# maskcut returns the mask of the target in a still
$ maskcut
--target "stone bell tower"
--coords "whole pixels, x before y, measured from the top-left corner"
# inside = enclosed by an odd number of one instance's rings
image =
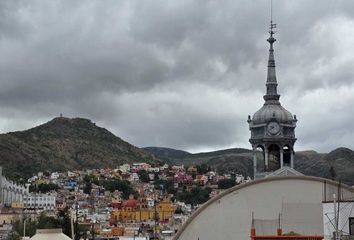
[[[275,25],[271,20],[270,27],[270,36],[267,40],[270,45],[269,51],[268,68],[266,84],[266,93],[263,97],[265,101],[264,105],[252,116],[248,116],[249,128],[251,132],[251,137],[249,140],[252,145],[253,151],[253,161],[254,179],[261,178],[279,171],[280,175],[297,175],[298,172],[294,171],[294,145],[296,140],[295,135],[296,121],[297,123],[296,115],[292,116],[292,114],[283,107],[281,105],[279,100],[280,96],[277,91],[278,82],[277,84],[273,45],[277,39],[273,38]],[[279,170],[281,169],[286,170],[286,171]]]

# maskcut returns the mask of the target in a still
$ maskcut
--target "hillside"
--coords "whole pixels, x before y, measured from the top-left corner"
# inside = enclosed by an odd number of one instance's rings
[[[25,131],[13,132],[0,135],[0,164],[4,169],[4,174],[9,177],[17,179],[21,177],[26,178],[39,171],[60,171],[78,169],[83,169],[113,167],[123,163],[139,162],[143,161],[151,163],[159,163],[159,161],[152,155],[124,141],[107,130],[97,126],[89,120],[80,118],[74,118],[72,119],[60,117],[52,120],[44,124]]]
[[[252,151],[250,150],[237,148],[217,151],[213,152],[199,153],[193,154],[175,149],[151,147],[145,149],[163,161],[176,164],[182,164],[189,165],[206,163],[214,169],[223,172],[232,171],[246,175],[251,176],[253,175],[252,162]],[[354,153],[352,150],[345,148],[339,148],[327,153],[318,153],[314,151],[302,151],[296,152],[295,159],[295,169],[306,175],[316,176],[328,178],[332,178],[330,169],[333,168],[335,173],[335,178],[344,182],[350,185],[354,185]],[[185,154],[175,154],[181,152]]]
[[[220,172],[232,171],[246,175],[252,176],[252,150],[237,148],[194,154],[184,151],[168,148],[151,147],[140,149],[124,141],[107,130],[97,126],[89,120],[80,118],[71,119],[59,117],[44,124],[25,131],[12,132],[5,134],[0,134],[0,166],[3,166],[5,175],[13,179],[26,178],[31,176],[39,171],[63,171],[67,170],[112,167],[125,163],[139,162],[144,161],[153,164],[160,164],[161,160],[170,164],[182,164],[189,165],[206,163],[214,169]],[[354,185],[354,152],[347,148],[339,148],[327,153],[318,153],[314,151],[302,151],[296,152],[295,169],[305,174],[329,178],[334,174],[336,179],[341,180],[347,184]]]
[[[146,147],[142,149],[146,150],[145,151],[149,152],[155,156],[159,156],[159,159],[162,159],[164,162],[169,163],[173,163],[178,159],[183,159],[189,156],[190,156],[194,155],[190,153],[185,151],[173,149],[172,148],[154,147]]]
[[[252,172],[252,153],[250,150],[238,148],[222,150],[212,152],[198,153],[194,154],[184,151],[168,148],[151,147],[143,148],[163,161],[170,164],[183,164],[187,166],[190,165],[206,163],[208,165],[219,172],[226,172],[230,170],[241,174],[248,175]]]

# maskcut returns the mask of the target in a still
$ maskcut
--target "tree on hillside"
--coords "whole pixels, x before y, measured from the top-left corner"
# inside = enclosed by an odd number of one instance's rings
[[[198,186],[198,187],[193,188],[190,192],[185,190],[184,190],[180,193],[177,194],[177,199],[188,204],[192,204],[194,206],[198,204],[201,204],[205,202],[210,199],[209,195],[211,191],[211,188],[202,188]]]
[[[86,194],[91,194],[92,187],[92,183],[90,182],[86,182],[84,188],[83,187],[83,192]]]
[[[198,174],[205,174],[210,171],[211,168],[206,164],[204,163],[200,164],[202,165],[198,165],[196,166]]]
[[[95,185],[99,185],[99,181],[97,177],[92,175],[85,175],[83,179],[83,181],[86,183],[90,183],[88,182],[95,184]]]
[[[29,192],[46,193],[47,193],[51,191],[55,191],[59,189],[60,188],[57,184],[51,183],[40,183],[39,185],[35,186],[36,185],[31,185],[29,190],[31,191]]]
[[[335,180],[337,176],[335,169],[332,165],[329,170],[329,173],[330,179]]]
[[[218,188],[221,189],[227,189],[232,187],[236,185],[236,183],[235,178],[230,178],[232,179],[223,179],[219,180],[218,184]]]
[[[67,235],[67,236],[71,236],[71,225],[70,210],[67,206],[65,209],[59,211],[57,215],[58,221],[60,223],[62,230],[63,228],[63,233]]]
[[[158,179],[154,181],[154,185],[155,189],[160,190],[161,190],[165,193],[166,192],[170,194],[176,194],[176,190],[174,184],[175,183],[171,180],[164,180]]]
[[[142,169],[143,170],[140,170],[137,172],[139,176],[140,181],[144,183],[148,183],[150,180],[149,175],[147,171]]]
[[[84,193],[89,194],[91,193],[92,188],[92,184],[98,185],[100,184],[99,181],[96,176],[86,175],[85,175],[83,179],[83,181],[85,185],[83,191]]]
[[[130,195],[134,195],[136,198],[138,195],[138,194],[131,185],[131,184],[129,181],[125,180],[113,179],[115,180],[104,180],[100,181],[100,185],[104,187],[107,191],[113,192],[116,190],[120,191],[123,193],[123,197],[124,199],[128,199]]]

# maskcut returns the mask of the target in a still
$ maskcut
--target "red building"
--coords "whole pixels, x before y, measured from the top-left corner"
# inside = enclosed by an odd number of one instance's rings
[[[280,228],[277,229],[277,233],[273,235],[256,235],[256,230],[253,224],[250,234],[251,240],[322,240],[323,238],[323,236],[315,235],[301,235],[293,233],[285,234],[282,233],[282,229]]]

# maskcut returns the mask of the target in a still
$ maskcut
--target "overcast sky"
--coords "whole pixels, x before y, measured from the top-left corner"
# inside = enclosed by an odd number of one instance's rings
[[[269,0],[92,0],[88,1],[0,0],[0,132],[6,132],[26,129],[48,121],[62,113],[67,117],[81,117],[88,118],[127,141],[138,146],[164,146],[196,152],[234,147],[250,148],[247,115],[251,115],[262,106],[268,53],[267,33],[270,15]],[[322,152],[328,152],[339,146],[354,148],[354,0],[274,0],[274,20],[277,24],[275,51],[277,74],[282,105],[298,117],[296,150],[312,149]]]

